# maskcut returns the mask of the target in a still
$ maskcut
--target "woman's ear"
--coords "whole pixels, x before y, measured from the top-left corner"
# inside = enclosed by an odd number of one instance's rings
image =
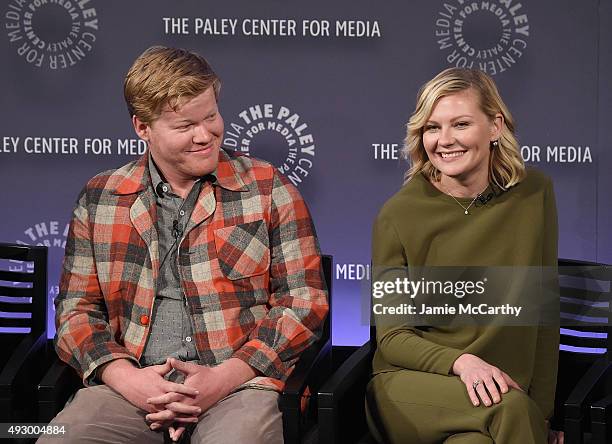
[[[504,119],[502,114],[501,113],[497,113],[494,117],[492,122],[491,131],[491,142],[498,140],[501,136],[504,124]]]

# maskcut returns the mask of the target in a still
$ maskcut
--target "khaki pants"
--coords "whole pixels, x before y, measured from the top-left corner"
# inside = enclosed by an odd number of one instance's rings
[[[547,444],[547,432],[544,418],[540,410],[531,398],[523,392],[512,389],[507,393],[502,395],[502,401],[490,407],[480,406],[475,408],[469,399],[465,386],[458,377],[406,370],[377,374],[368,385],[366,402],[369,428],[372,433],[379,442],[409,444]]]
[[[132,405],[121,396],[105,385],[100,385],[79,390],[71,403],[62,410],[50,423],[65,424],[66,436],[55,438],[40,438],[36,443],[102,443],[132,444],[164,443],[163,432],[150,430],[144,419],[147,413]],[[282,417],[278,407],[278,393],[268,390],[246,389],[231,394],[203,413],[191,436],[191,443],[237,444],[244,443],[264,444],[283,443]]]

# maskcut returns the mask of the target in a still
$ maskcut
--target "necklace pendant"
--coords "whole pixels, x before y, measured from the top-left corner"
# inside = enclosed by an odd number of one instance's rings
[[[470,214],[468,212],[468,210],[465,210],[464,214],[465,212],[465,216],[466,215]]]

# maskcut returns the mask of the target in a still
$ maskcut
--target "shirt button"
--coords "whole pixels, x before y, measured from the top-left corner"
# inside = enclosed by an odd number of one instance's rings
[[[189,336],[188,335],[185,339],[186,342],[191,342],[192,340],[193,339]]]
[[[179,214],[181,215],[179,216],[184,216],[185,215],[185,211],[184,210],[180,210]]]
[[[148,325],[149,323],[149,316],[147,315],[141,315],[140,317],[140,321],[142,325]]]

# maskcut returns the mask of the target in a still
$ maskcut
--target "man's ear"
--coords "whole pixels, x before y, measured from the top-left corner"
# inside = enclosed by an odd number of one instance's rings
[[[133,126],[135,131],[139,138],[149,143],[150,133],[150,125],[141,121],[136,115],[133,115],[132,120]]]

